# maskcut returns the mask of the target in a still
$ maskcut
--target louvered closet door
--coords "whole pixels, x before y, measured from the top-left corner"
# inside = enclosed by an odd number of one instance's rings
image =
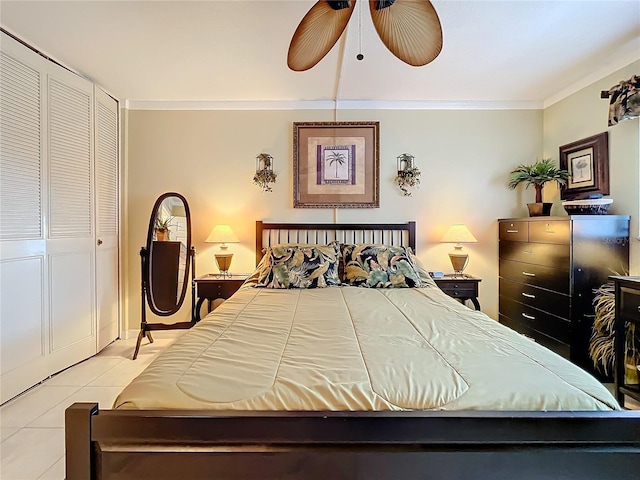
[[[96,228],[97,232],[96,251],[97,317],[98,351],[117,338],[119,331],[119,290],[118,286],[119,272],[119,245],[118,240],[119,236],[118,145],[118,102],[95,86],[95,158]]]
[[[50,320],[49,363],[53,371],[57,371],[84,359],[96,353],[95,268],[93,184],[94,179],[93,158],[93,84],[69,72],[56,69],[47,77],[49,122],[48,148],[49,222],[46,248],[49,273],[49,316]]]
[[[44,61],[6,35],[2,33],[0,59],[0,386],[0,403],[8,400],[48,376],[46,348],[49,339],[46,303],[46,266],[43,215],[45,204],[43,196],[43,141],[42,127],[45,105],[43,100],[44,80],[40,72]]]

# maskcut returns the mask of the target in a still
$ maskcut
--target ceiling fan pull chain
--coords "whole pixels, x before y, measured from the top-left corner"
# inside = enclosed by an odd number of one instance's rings
[[[358,61],[364,60],[364,56],[362,52],[362,2],[357,3],[358,13],[358,24],[359,46],[358,53],[356,57]]]

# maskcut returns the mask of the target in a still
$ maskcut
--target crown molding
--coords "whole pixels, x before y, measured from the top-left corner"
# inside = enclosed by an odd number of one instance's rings
[[[636,61],[640,60],[640,55],[636,52],[631,52],[630,54],[617,58],[606,66],[599,69],[584,77],[578,81],[543,101],[543,108],[545,109],[604,78],[629,65]]]
[[[298,101],[288,100],[276,101],[204,101],[190,100],[186,101],[140,100],[124,100],[123,105],[130,110],[524,110],[535,110],[544,108],[541,101],[452,101],[364,100],[318,100]]]

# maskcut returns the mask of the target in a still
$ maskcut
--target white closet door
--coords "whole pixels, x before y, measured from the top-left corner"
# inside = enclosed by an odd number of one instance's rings
[[[42,176],[44,167],[43,150],[44,135],[42,127],[46,106],[43,101],[44,79],[40,72],[44,61],[3,33],[0,57],[0,385],[0,402],[4,402],[45,378],[49,375],[45,348],[48,341],[48,322],[45,302],[47,289],[43,213],[45,207]]]
[[[93,156],[93,84],[69,72],[56,68],[52,65],[47,79],[49,122],[48,150],[49,220],[46,248],[49,273],[49,365],[53,372],[63,369],[96,353],[95,250],[93,188],[94,177]]]
[[[119,234],[118,147],[118,102],[96,87],[95,92],[95,159],[96,227],[97,231],[96,262],[98,351],[116,339],[119,333],[119,246],[118,242]]]

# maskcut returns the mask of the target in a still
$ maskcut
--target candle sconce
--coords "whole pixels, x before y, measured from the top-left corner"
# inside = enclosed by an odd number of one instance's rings
[[[267,153],[261,153],[256,158],[256,171],[252,181],[257,185],[265,192],[271,192],[272,190],[270,184],[276,182],[277,176],[273,170],[273,157]]]
[[[414,156],[404,153],[397,157],[397,175],[394,181],[398,185],[404,196],[410,196],[413,194],[409,190],[409,188],[416,187],[420,184],[420,178],[421,172],[414,164]]]

